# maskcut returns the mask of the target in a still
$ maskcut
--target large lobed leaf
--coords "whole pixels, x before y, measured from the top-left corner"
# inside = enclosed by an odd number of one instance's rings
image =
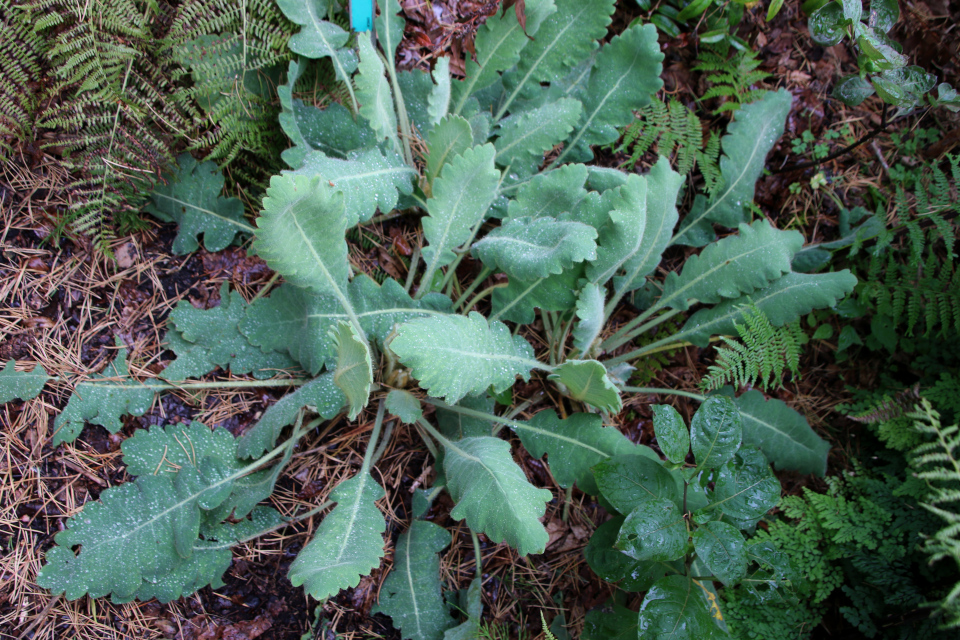
[[[650,24],[631,27],[602,47],[596,58],[583,99],[584,118],[572,140],[568,142],[558,162],[572,152],[578,159],[591,158],[589,145],[605,145],[615,142],[620,136],[620,129],[634,121],[634,111],[647,105],[663,84],[660,78],[664,54],[660,52],[656,27]]]
[[[496,196],[500,176],[494,167],[494,146],[489,144],[468,149],[445,165],[440,176],[432,185],[433,197],[427,201],[428,216],[422,219],[424,236],[427,242],[423,255],[428,267],[435,268],[450,264],[455,258],[453,250],[470,240],[473,228],[480,223]]]
[[[357,67],[356,53],[344,46],[349,38],[349,33],[337,25],[324,19],[328,11],[328,0],[277,0],[277,4],[286,17],[303,28],[289,40],[288,45],[292,51],[309,58],[317,58],[330,57],[338,79],[342,82],[350,82],[350,76]]]
[[[571,221],[563,222],[548,217],[512,219],[487,234],[484,238],[473,245],[472,250],[486,265],[499,268],[509,276],[525,280],[531,280],[561,273],[576,263],[596,258],[596,230],[585,224]]]
[[[713,240],[715,236],[708,223],[715,222],[732,228],[746,221],[745,208],[753,201],[755,185],[763,170],[766,156],[783,132],[785,121],[792,102],[792,96],[787,90],[783,89],[775,92],[768,92],[759,100],[742,106],[735,114],[726,134],[721,141],[724,154],[719,161],[724,187],[720,194],[709,202],[701,200],[681,224],[681,229],[673,239],[674,243],[700,246]]]
[[[385,76],[385,67],[375,47],[369,37],[358,37],[360,60],[358,68],[359,72],[356,78],[357,96],[361,104],[359,112],[368,122],[371,129],[375,132],[377,141],[391,140],[394,150],[399,151],[400,147],[397,137],[397,120],[390,86]]]
[[[288,575],[294,587],[303,585],[306,592],[317,600],[322,601],[344,589],[359,585],[360,578],[379,566],[383,553],[383,533],[386,529],[386,521],[374,502],[386,496],[382,488],[368,472],[341,482],[329,496],[338,505],[323,519],[312,541],[303,548],[291,566]]]
[[[295,173],[317,178],[344,194],[344,203],[348,228],[355,226],[358,222],[366,222],[379,210],[385,213],[391,211],[397,206],[399,194],[411,195],[416,172],[406,165],[396,152],[383,153],[375,148],[360,152],[350,153],[346,159],[332,158],[317,150],[306,155],[301,166]]]
[[[413,375],[432,396],[444,398],[453,404],[466,395],[483,392],[492,385],[497,393],[512,386],[518,374],[528,381],[530,371],[538,365],[530,345],[520,336],[512,336],[506,325],[497,321],[488,322],[480,313],[471,312],[469,316],[438,316],[416,319],[404,323],[397,328],[397,335],[388,346],[403,364],[411,368]]]
[[[793,255],[802,246],[803,238],[798,232],[776,230],[766,220],[755,222],[751,225],[741,224],[739,234],[724,238],[704,249],[700,254],[687,259],[681,273],[672,272],[666,277],[659,305],[670,306],[679,310],[687,310],[691,299],[706,304],[716,304],[726,298],[735,298],[761,289],[791,270],[790,262]]]
[[[343,393],[347,399],[348,419],[353,420],[367,404],[373,379],[372,362],[370,348],[350,323],[341,321],[330,333],[337,350],[337,363],[333,373],[333,382]]]
[[[383,613],[391,617],[395,627],[399,629],[404,638],[415,640],[441,640],[453,621],[448,607],[441,593],[439,552],[451,543],[451,534],[443,528],[431,522],[415,520],[411,523],[410,529],[399,537],[395,548],[393,568],[381,587],[378,604],[371,610],[371,614]]]
[[[566,139],[581,117],[582,107],[579,101],[567,98],[563,98],[557,101],[545,104],[529,111],[524,111],[501,120],[497,126],[496,154],[495,161],[500,166],[509,167],[510,171],[523,176],[533,174],[543,162],[544,154]]]
[[[618,391],[608,376],[605,367],[599,362],[595,360],[568,360],[555,368],[548,378],[563,385],[571,398],[585,403],[612,414],[619,413],[623,405]]]
[[[493,436],[465,438],[454,443],[445,442],[443,463],[449,490],[456,504],[450,515],[457,520],[464,520],[472,530],[482,532],[495,543],[507,542],[521,554],[542,553],[548,540],[548,534],[539,520],[545,513],[546,503],[553,498],[550,491],[537,488],[530,484],[520,467],[513,460],[508,443]]]
[[[7,403],[14,399],[29,400],[39,395],[43,387],[50,378],[42,365],[38,365],[31,371],[15,371],[15,360],[9,360],[0,372],[0,404]]]
[[[252,344],[238,328],[249,306],[238,291],[229,292],[229,284],[223,283],[220,292],[221,300],[218,306],[208,310],[197,309],[187,300],[180,301],[170,315],[169,321],[173,328],[167,335],[168,347],[175,352],[176,358],[162,372],[162,377],[168,380],[180,381],[201,376],[213,371],[218,366],[235,374],[253,373],[256,378],[268,378],[279,370],[292,368],[296,364],[284,354],[269,350],[263,350]]]
[[[225,180],[223,174],[213,161],[199,163],[187,152],[178,157],[178,166],[175,173],[165,176],[164,182],[156,186],[150,196],[152,202],[145,210],[163,221],[177,223],[177,233],[172,246],[173,253],[180,255],[195,251],[200,247],[197,238],[202,233],[205,248],[210,252],[223,250],[232,242],[238,232],[250,232],[254,228],[244,220],[244,204],[237,198],[225,198],[221,196]]]
[[[603,422],[599,414],[577,413],[572,414],[562,421],[552,409],[538,412],[527,424],[527,428],[513,427],[525,448],[531,456],[538,459],[547,454],[551,473],[561,487],[568,488],[575,483],[581,491],[591,494],[598,493],[591,468],[609,457],[641,450],[615,428],[603,426]]]
[[[101,372],[77,384],[67,404],[54,423],[55,433],[52,442],[53,446],[66,442],[71,442],[80,434],[85,422],[101,425],[113,434],[122,428],[120,417],[124,415],[143,415],[152,405],[157,386],[139,382],[130,376],[126,361],[127,349],[121,348],[112,362]]]

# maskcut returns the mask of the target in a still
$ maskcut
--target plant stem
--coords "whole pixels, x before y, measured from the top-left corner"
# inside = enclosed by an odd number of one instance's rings
[[[470,530],[475,554],[475,575],[482,578],[482,552],[477,534],[472,530]]]
[[[372,465],[375,451],[382,425],[385,411],[385,404],[383,399],[381,399],[379,405],[372,432],[365,453],[360,472],[360,476],[368,473]]]
[[[674,395],[686,397],[702,402],[707,399],[704,395],[686,391],[663,388],[643,387],[636,387],[626,386],[621,388],[623,392],[636,393],[657,394]]]
[[[258,292],[248,304],[252,304],[257,300],[268,293],[280,277],[280,272],[275,272],[268,282]]]
[[[497,289],[506,287],[509,283],[498,283],[488,287],[477,294],[463,310],[462,314],[466,315],[479,301]],[[490,319],[492,320],[496,318],[495,317]]]
[[[420,431],[421,438],[428,449],[431,455],[435,460],[439,459],[438,452],[434,443],[429,437],[428,433],[424,433],[428,429],[422,424],[426,419],[420,418],[417,422],[418,431]]]
[[[485,266],[479,275],[474,280],[471,284],[461,295],[453,305],[453,309],[458,309],[464,302],[475,290],[494,270],[491,268]]]
[[[638,327],[644,318],[642,315],[635,318],[622,327],[609,338],[605,340],[601,343],[601,348],[607,351],[611,351],[660,324],[682,312],[675,309],[654,318]]]
[[[407,276],[404,287],[405,292],[409,294],[409,292],[413,284],[417,270],[419,266],[419,262],[421,255],[421,251],[418,245],[413,251]]]
[[[136,388],[141,388],[157,390],[180,390],[203,389],[280,387],[299,386],[310,382],[313,378],[291,378],[285,379],[251,380],[201,381],[182,381],[168,382],[152,377],[150,382],[140,383]],[[129,381],[133,378],[102,378],[82,383],[86,386],[99,387],[114,387],[123,382]],[[63,377],[54,377],[50,379],[56,381],[67,380]]]
[[[413,158],[410,142],[412,136],[410,124],[404,101],[403,95],[398,84],[396,71],[393,64],[393,55],[391,51],[389,59],[380,54],[385,66],[391,83],[401,132],[404,158],[406,163],[412,168],[416,168]]]

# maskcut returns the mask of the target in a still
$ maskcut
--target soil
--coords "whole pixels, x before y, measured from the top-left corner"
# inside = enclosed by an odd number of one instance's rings
[[[283,392],[257,388],[240,393],[168,394],[142,417],[127,416],[118,435],[89,424],[74,445],[50,447],[54,418],[67,400],[68,388],[52,386],[34,401],[7,403],[0,411],[0,638],[175,638],[179,640],[298,640],[311,630],[317,638],[401,638],[386,616],[370,613],[392,557],[370,576],[322,606],[322,611],[286,578],[288,567],[320,521],[315,518],[237,548],[223,585],[162,606],[155,601],[115,605],[103,600],[53,598],[33,583],[45,553],[68,517],[106,488],[130,480],[120,462],[120,443],[140,427],[195,419],[242,434]],[[28,160],[4,167],[0,179],[3,224],[0,268],[0,359],[43,364],[50,373],[93,374],[112,358],[118,340],[130,349],[132,374],[154,376],[171,356],[160,344],[169,310],[183,298],[202,308],[216,307],[224,280],[250,300],[274,276],[268,267],[241,247],[174,257],[170,249],[176,228],[149,220],[145,229],[111,242],[115,260],[106,258],[84,237],[67,235],[55,246],[51,241],[52,217],[66,205],[66,176],[36,148]],[[855,61],[845,45],[823,48],[812,43],[798,9],[788,2],[772,22],[763,22],[764,6],[749,10],[739,31],[760,53],[769,88],[786,87],[795,97],[785,134],[766,161],[773,173],[759,181],[756,202],[779,228],[798,228],[810,242],[835,239],[838,209],[833,200],[808,187],[792,194],[790,184],[807,184],[819,170],[847,207],[863,203],[870,188],[883,182],[889,166],[903,160],[887,134],[822,167],[790,171],[801,159],[791,152],[791,141],[809,129],[819,140],[829,129],[847,125],[857,137],[880,124],[881,106],[875,98],[854,109],[827,98],[835,80],[853,71]],[[549,621],[562,612],[573,638],[579,637],[585,613],[608,599],[613,589],[592,574],[581,555],[591,531],[608,516],[592,498],[574,490],[566,518],[563,494],[545,466],[514,443],[514,456],[536,484],[554,491],[544,520],[551,539],[545,553],[524,558],[481,537],[485,621],[503,626],[503,638],[544,638],[539,613]],[[830,474],[843,470],[859,447],[862,427],[832,410],[847,397],[847,386],[869,388],[877,382],[881,361],[835,362],[832,343],[817,341],[804,354],[801,376],[772,393],[801,412],[833,446],[829,461]],[[270,502],[282,513],[321,503],[334,486],[358,468],[374,416],[366,411],[351,423],[337,422],[306,436]],[[462,70],[475,31],[501,3],[466,0],[401,0],[409,24],[399,58],[403,66],[423,68],[439,55],[451,55],[453,71]],[[916,63],[957,87],[960,37],[951,28],[960,18],[960,9],[941,0],[907,4],[894,36]],[[409,519],[411,490],[432,476],[431,460],[415,431],[399,426],[375,471],[389,494],[381,506],[388,519],[389,550]],[[403,277],[416,234],[402,218],[369,228],[370,243],[357,242],[350,252],[355,263],[374,273]],[[663,37],[665,92],[692,106],[704,89],[703,76],[691,70],[699,50],[696,38],[686,33],[676,40]],[[442,576],[449,589],[465,588],[473,577],[476,562],[469,532],[449,517],[450,500],[440,497],[428,517],[453,532],[455,541],[442,556]],[[714,351],[690,347],[674,353],[652,372],[651,386],[696,390]],[[672,402],[688,420],[696,406],[683,399],[638,396],[628,399],[616,425],[634,441],[649,444],[653,438],[650,403]],[[893,120],[890,131],[936,125],[948,132],[958,130],[957,118],[946,113],[921,112]],[[823,487],[817,478],[780,473],[785,492]],[[615,15],[612,35],[642,13],[632,2]],[[597,162],[610,167],[621,164],[627,156],[602,150]],[[690,250],[676,247],[666,256],[668,268],[684,259]],[[842,620],[828,618],[834,628],[818,630],[817,636],[843,633]],[[543,388],[535,381],[516,390],[524,398]],[[718,115],[711,124],[722,130],[727,117]]]

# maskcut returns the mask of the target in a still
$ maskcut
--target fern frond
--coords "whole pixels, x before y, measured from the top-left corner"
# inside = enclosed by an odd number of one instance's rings
[[[631,166],[637,163],[642,156],[656,144],[658,154],[673,159],[677,172],[683,174],[689,173],[693,170],[703,143],[703,134],[701,121],[693,112],[673,97],[667,104],[658,98],[653,98],[650,104],[638,111],[637,120],[624,131],[623,139],[617,151],[630,154],[630,158],[622,166]]]
[[[0,158],[10,151],[10,141],[29,138],[38,101],[37,89],[41,71],[41,60],[46,52],[47,45],[45,39],[32,28],[31,16],[24,8],[16,6],[9,0],[0,0]]]
[[[726,337],[721,337],[727,348],[717,349],[717,363],[708,367],[708,375],[701,381],[701,387],[706,390],[714,390],[726,384],[760,386],[765,389],[770,385],[781,380],[786,369],[798,376],[800,351],[807,338],[798,322],[775,328],[764,313],[755,304],[745,308],[743,315],[745,324],[734,323],[740,337],[739,342]]]
[[[708,49],[703,49],[693,70],[704,73],[708,82],[712,85],[703,95],[701,99],[706,100],[720,97],[725,101],[712,113],[717,114],[738,109],[741,104],[752,102],[760,98],[766,92],[752,87],[768,78],[772,74],[758,69],[761,63],[753,49],[738,51],[728,58]]]

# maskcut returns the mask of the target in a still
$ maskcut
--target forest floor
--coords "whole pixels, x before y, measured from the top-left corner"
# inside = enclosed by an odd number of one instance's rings
[[[50,447],[53,421],[69,392],[55,387],[32,401],[7,403],[0,412],[0,637],[41,639],[172,638],[179,640],[297,640],[312,629],[318,638],[400,638],[385,615],[369,615],[386,572],[379,570],[325,604],[318,618],[300,588],[293,588],[285,574],[319,520],[306,521],[239,547],[222,589],[207,589],[166,605],[151,602],[114,605],[105,600],[54,598],[34,583],[45,554],[66,519],[107,488],[128,480],[120,459],[120,443],[136,429],[177,420],[197,420],[241,435],[282,392],[266,389],[169,394],[142,417],[127,416],[120,434],[88,425],[74,444]],[[169,310],[183,298],[203,309],[217,306],[224,281],[250,299],[272,278],[272,270],[242,247],[177,257],[170,250],[175,228],[151,221],[148,229],[112,242],[115,259],[104,258],[84,237],[67,236],[52,246],[50,216],[67,204],[66,175],[42,154],[21,165],[11,162],[0,170],[0,246],[0,360],[42,364],[48,372],[94,373],[111,360],[118,339],[130,350],[133,375],[156,376],[170,356],[160,344]],[[550,503],[544,522],[551,537],[545,553],[521,558],[505,545],[483,544],[483,605],[490,638],[543,638],[540,613],[549,621],[562,614],[572,638],[579,638],[585,613],[610,597],[612,587],[592,575],[581,554],[591,532],[607,516],[594,500],[575,490],[566,518],[562,499]],[[790,2],[770,24],[763,20],[764,7],[748,11],[739,33],[758,50],[769,88],[786,87],[795,97],[785,134],[768,158],[768,169],[777,170],[808,159],[794,154],[790,143],[808,129],[820,141],[826,131],[847,128],[858,138],[880,123],[881,105],[875,98],[851,109],[828,97],[835,80],[852,72],[855,60],[844,45],[824,49],[810,41],[805,19]],[[882,186],[890,166],[907,161],[886,133],[821,168],[828,183],[815,191],[808,184],[817,169],[772,174],[759,182],[756,201],[777,227],[800,229],[809,241],[835,238],[839,200],[849,207],[862,204],[870,189]],[[772,393],[805,415],[832,446],[828,473],[841,472],[858,450],[861,426],[834,412],[848,396],[847,387],[870,388],[879,377],[881,362],[865,358],[836,363],[830,341],[816,341],[806,350],[800,375]],[[350,423],[341,418],[304,438],[271,501],[283,514],[322,502],[337,483],[359,465],[373,420],[366,412]],[[498,2],[435,0],[429,13],[422,2],[403,0],[408,26],[400,60],[408,66],[425,65],[436,55],[453,55],[453,70],[469,51],[469,36]],[[941,0],[906,3],[895,35],[915,63],[958,86],[958,9]],[[389,497],[380,503],[394,537],[405,527],[412,489],[431,479],[430,459],[416,434],[399,427],[375,470]],[[402,218],[365,228],[351,248],[353,264],[403,277],[401,255],[420,240]],[[695,38],[662,39],[665,92],[692,107],[705,89],[703,77],[691,70],[698,53]],[[441,499],[433,506],[432,519],[454,531],[454,543],[442,556],[442,577],[449,588],[466,588],[475,573],[471,534],[449,517],[450,503]],[[690,347],[673,353],[649,371],[650,385],[695,391],[712,358],[713,350]],[[669,401],[688,419],[696,407],[677,397],[635,396],[627,399],[616,424],[632,441],[647,442],[653,437],[650,404]],[[890,131],[935,126],[956,136],[958,120],[945,113],[907,116],[891,125]],[[519,462],[536,484],[564,496],[544,465],[515,448]],[[781,473],[785,493],[824,486],[817,478]],[[640,10],[620,10],[610,30],[619,33]],[[599,160],[614,167],[626,158],[608,151]],[[681,248],[666,256],[678,265],[688,251]],[[519,393],[534,393],[535,381]],[[726,115],[712,123],[722,130]]]

